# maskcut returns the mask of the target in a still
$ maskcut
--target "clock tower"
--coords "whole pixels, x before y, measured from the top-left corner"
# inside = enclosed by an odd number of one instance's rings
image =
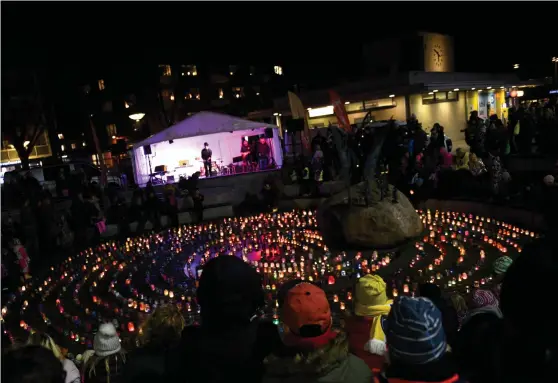
[[[424,72],[450,72],[454,71],[454,49],[453,38],[450,36],[434,33],[421,33],[423,42]]]

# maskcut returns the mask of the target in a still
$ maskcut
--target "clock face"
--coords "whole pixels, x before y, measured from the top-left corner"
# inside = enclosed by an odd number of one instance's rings
[[[432,54],[433,62],[437,67],[441,67],[443,63],[444,57],[444,52],[442,46],[439,44],[434,44],[433,48],[432,49]]]

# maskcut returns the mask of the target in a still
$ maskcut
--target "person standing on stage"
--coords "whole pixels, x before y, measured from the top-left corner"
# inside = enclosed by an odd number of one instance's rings
[[[257,154],[258,158],[259,170],[266,170],[268,166],[269,162],[270,152],[270,148],[265,137],[261,135],[257,144]]]
[[[205,176],[207,177],[211,177],[212,166],[211,163],[212,151],[209,147],[208,143],[206,141],[204,144],[204,149],[202,149],[201,153],[201,157],[203,161],[205,172]]]
[[[251,161],[251,148],[249,143],[247,140],[243,140],[241,148],[241,154],[243,161],[244,171],[248,170],[248,166]]]

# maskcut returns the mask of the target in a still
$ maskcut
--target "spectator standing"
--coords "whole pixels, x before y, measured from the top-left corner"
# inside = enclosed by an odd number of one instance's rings
[[[28,345],[41,346],[51,351],[54,355],[57,358],[61,361],[65,374],[65,383],[80,383],[80,374],[78,369],[74,363],[69,359],[65,358],[61,351],[59,347],[48,334],[35,332],[30,335],[27,342]]]
[[[2,358],[2,381],[8,383],[65,383],[65,372],[59,359],[49,350],[41,346],[25,346],[8,351]]]
[[[354,316],[347,317],[345,321],[345,330],[347,331],[349,342],[349,351],[364,361],[373,372],[380,372],[384,366],[386,350],[385,339],[385,335],[381,326],[381,322],[389,313],[393,301],[388,299],[386,295],[386,285],[382,278],[377,275],[369,274],[359,279],[356,285],[355,292],[355,297]]]
[[[123,382],[123,372],[126,361],[126,353],[122,350],[120,337],[119,339],[116,329],[112,323],[105,323],[100,325],[97,333],[94,338],[94,353],[85,361],[82,374],[84,383],[119,383]]]
[[[204,266],[197,293],[197,299],[201,309],[201,325],[186,327],[183,331],[180,344],[169,363],[172,370],[170,382],[233,382],[260,383],[263,372],[263,360],[279,342],[279,334],[274,324],[259,320],[259,310],[264,304],[264,295],[261,277],[252,266],[234,256],[223,255],[212,259]]]
[[[447,351],[446,335],[442,323],[442,315],[433,302],[426,298],[413,298],[402,296],[395,300],[384,327],[389,357],[389,364],[382,375],[377,376],[377,382],[449,382],[456,383],[462,381],[458,374],[457,369]]]
[[[175,305],[171,304],[157,307],[142,325],[139,340],[140,347],[129,354],[128,362],[125,366],[124,382],[135,383],[141,383],[164,382],[168,377],[169,372],[167,366],[169,355],[178,344],[180,340],[180,336],[185,324],[184,318]]]
[[[195,223],[199,223],[203,221],[204,201],[204,195],[202,194],[201,193],[199,189],[195,189],[195,191],[193,197],[194,212],[195,218]]]
[[[324,291],[315,285],[308,283],[300,283],[289,290],[283,305],[281,319],[283,323],[282,338],[282,345],[273,352],[266,360],[266,370],[262,383],[279,382],[344,382],[348,383],[367,382],[372,381],[372,373],[364,361],[349,353],[349,348],[347,336],[344,332],[333,330],[331,313],[328,300]]]

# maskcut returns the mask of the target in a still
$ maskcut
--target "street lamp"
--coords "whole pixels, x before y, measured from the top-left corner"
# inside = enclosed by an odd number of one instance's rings
[[[519,69],[519,64],[514,64],[513,67],[513,69]]]
[[[129,115],[129,118],[136,121],[137,122],[141,120],[145,115],[145,113],[136,113]]]

